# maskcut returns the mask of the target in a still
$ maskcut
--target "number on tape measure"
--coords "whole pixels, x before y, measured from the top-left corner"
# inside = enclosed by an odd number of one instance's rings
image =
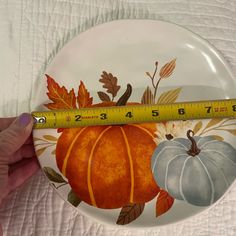
[[[125,116],[129,118],[132,118],[133,117],[132,112],[128,111],[130,112],[127,112]]]
[[[152,110],[152,116],[155,117],[159,115],[159,111],[157,110]]]
[[[185,109],[183,108],[179,108],[178,111],[179,116],[180,115],[184,115],[185,113]]]
[[[210,106],[206,106],[205,108],[207,109],[207,113],[210,113],[212,107]]]
[[[75,115],[75,121],[81,121],[81,115]]]
[[[235,113],[236,111],[236,105],[233,105],[232,108]]]
[[[107,114],[105,113],[101,113],[100,116],[101,121],[102,120],[106,120],[107,118]]]

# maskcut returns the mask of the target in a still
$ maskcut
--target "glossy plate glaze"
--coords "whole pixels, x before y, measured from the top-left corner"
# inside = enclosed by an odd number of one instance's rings
[[[152,124],[94,127],[75,129],[57,129],[34,130],[34,142],[38,158],[43,170],[54,188],[64,200],[73,205],[83,214],[109,225],[127,227],[153,227],[177,222],[195,215],[212,206],[229,188],[235,177],[222,171],[220,178],[217,174],[219,162],[227,159],[236,170],[235,160],[232,156],[235,150],[236,121],[231,119],[183,121]],[[125,105],[131,103],[173,103],[177,101],[189,101],[234,98],[236,85],[236,81],[223,57],[207,42],[195,34],[179,26],[165,22],[148,20],[121,20],[99,25],[82,33],[66,44],[49,65],[37,89],[33,102],[33,110],[70,109],[97,106]],[[191,157],[186,154],[193,141],[202,139],[205,146],[204,153],[209,149],[207,141],[222,145],[222,149],[218,150],[218,161],[212,160],[210,155],[206,155],[207,164],[200,161],[203,155],[195,156],[201,166],[194,167],[194,162],[172,164],[171,161],[164,165],[165,170],[156,172],[156,164],[165,154],[162,149],[173,147],[167,157],[179,155],[177,146],[182,144],[186,146],[182,151],[187,159]],[[203,192],[193,186],[191,178],[184,177],[188,164],[199,176],[200,185],[205,188]],[[194,197],[184,192],[189,184],[196,193]],[[160,189],[158,179],[166,178]],[[169,179],[172,185],[172,191],[168,191]],[[224,151],[226,145],[232,152]],[[173,184],[173,178],[181,180]]]

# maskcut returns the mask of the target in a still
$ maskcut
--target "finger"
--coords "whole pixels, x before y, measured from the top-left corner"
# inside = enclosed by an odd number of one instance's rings
[[[34,143],[33,140],[33,135],[32,132],[25,142],[25,144],[33,144]]]
[[[12,164],[17,162],[24,158],[30,158],[36,156],[35,150],[33,145],[31,144],[26,144],[24,145],[13,154],[9,156],[8,160],[8,164]]]
[[[33,159],[25,161],[20,162],[16,164],[15,163],[14,171],[10,172],[10,175],[9,175],[7,187],[6,187],[4,192],[3,193],[3,198],[7,196],[9,193],[15,189],[20,186],[34,174],[39,170],[39,166],[38,162],[36,158],[34,159],[33,157]]]
[[[1,142],[0,149],[0,156],[9,156],[16,152],[25,142],[27,140],[31,133],[33,125],[33,119],[31,115],[26,113],[24,113],[19,117],[6,129],[1,132],[0,133],[0,144]]]
[[[0,131],[1,131],[9,127],[12,122],[17,118],[15,117],[12,117],[8,118],[0,118]]]

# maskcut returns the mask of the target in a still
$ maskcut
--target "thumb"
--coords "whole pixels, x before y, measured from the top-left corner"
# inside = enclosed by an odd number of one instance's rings
[[[25,142],[30,135],[32,130],[33,124],[33,119],[31,115],[27,113],[22,113],[9,127],[1,132],[0,133],[0,156],[7,156],[11,155],[17,151]]]

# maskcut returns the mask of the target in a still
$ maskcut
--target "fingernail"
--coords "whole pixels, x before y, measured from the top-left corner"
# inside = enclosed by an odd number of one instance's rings
[[[18,124],[24,127],[25,127],[30,123],[32,118],[30,114],[28,113],[23,113],[18,117],[17,122]]]

